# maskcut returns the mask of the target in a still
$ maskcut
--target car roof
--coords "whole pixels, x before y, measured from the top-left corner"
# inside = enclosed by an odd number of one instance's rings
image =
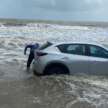
[[[66,42],[51,42],[54,46],[62,44],[87,44],[90,45],[88,44],[93,45],[104,47],[103,46],[102,44],[98,42],[94,42],[93,40],[93,42],[87,41],[68,41]]]

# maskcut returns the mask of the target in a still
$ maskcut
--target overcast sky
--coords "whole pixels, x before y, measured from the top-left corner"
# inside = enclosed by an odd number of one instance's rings
[[[108,21],[108,0],[0,0],[0,18],[18,18],[35,19],[45,19],[50,20],[48,19],[56,20],[60,20],[83,21]]]

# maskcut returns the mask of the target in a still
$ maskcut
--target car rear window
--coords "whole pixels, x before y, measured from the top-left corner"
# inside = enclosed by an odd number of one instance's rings
[[[51,42],[47,42],[45,43],[41,46],[40,46],[39,50],[41,50],[45,49],[53,44]]]

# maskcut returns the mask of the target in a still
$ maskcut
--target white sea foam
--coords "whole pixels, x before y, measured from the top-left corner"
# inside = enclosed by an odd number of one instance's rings
[[[108,93],[108,85],[107,81],[108,82],[107,78],[99,76],[71,76],[73,77],[68,77],[66,81],[68,82],[65,84],[69,85],[70,89],[70,90],[67,91],[70,95],[75,96],[78,98],[74,101],[70,102],[69,106],[70,105],[74,104],[73,103],[73,102],[77,103],[78,102],[85,102],[90,104],[91,105],[96,106],[96,108],[102,108],[100,107],[107,108],[108,106],[108,101],[107,103],[108,96],[107,91]]]
[[[108,44],[108,28],[91,27],[73,26],[65,26],[46,24],[29,24],[26,26],[11,27],[1,26],[0,29],[0,67],[1,73],[4,72],[4,74],[0,74],[1,76],[0,78],[8,78],[6,77],[13,78],[20,78],[25,77],[25,73],[24,72],[27,58],[28,57],[23,55],[23,51],[26,44],[29,43],[37,42],[42,43],[48,40],[51,41],[68,41],[73,40],[71,41],[78,40],[83,40],[96,41]],[[69,103],[67,107],[71,107],[72,104],[74,104],[79,101],[85,101],[94,105],[98,108],[104,104],[105,105],[107,105],[108,94],[108,81],[107,79],[103,79],[103,80],[98,77],[88,77],[84,76],[82,77],[69,77],[65,78],[65,84],[67,84],[68,85],[70,89],[66,91],[68,93],[77,97],[78,98],[74,101]]]

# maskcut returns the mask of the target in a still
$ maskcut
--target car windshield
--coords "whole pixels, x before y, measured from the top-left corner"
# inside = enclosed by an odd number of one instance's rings
[[[45,43],[41,46],[40,46],[39,50],[42,50],[52,45],[52,43],[51,42],[47,42]]]

